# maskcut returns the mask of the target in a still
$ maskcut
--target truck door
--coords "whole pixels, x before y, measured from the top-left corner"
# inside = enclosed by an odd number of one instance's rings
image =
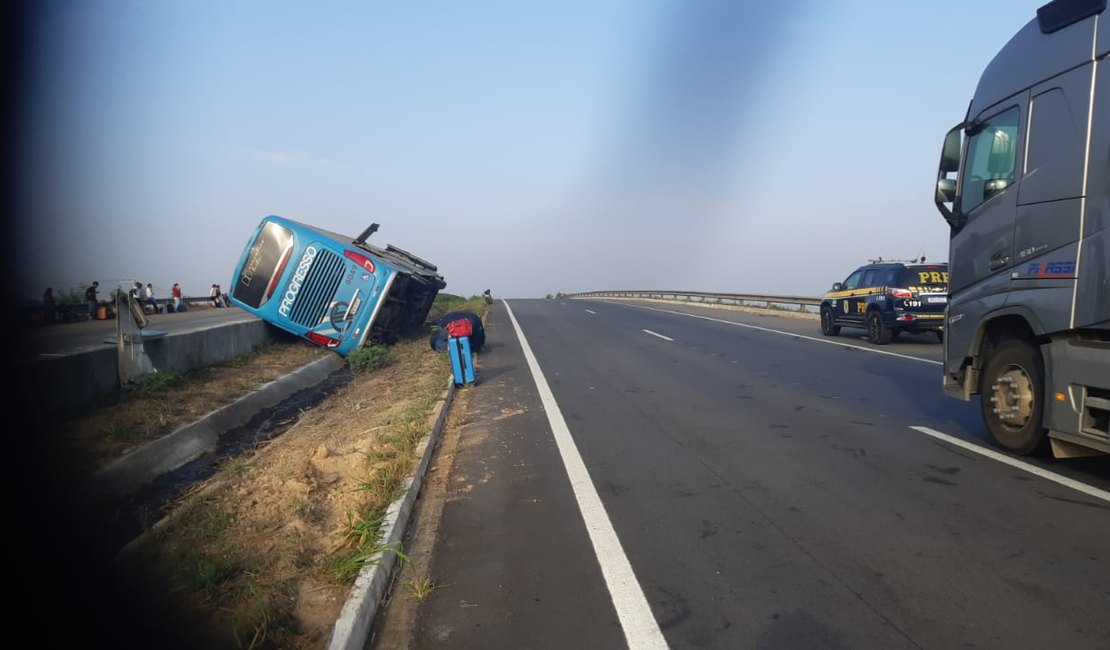
[[[1022,150],[1020,141],[1026,93],[988,109],[976,120],[978,128],[969,135],[965,146],[966,156],[960,178],[956,199],[967,221],[962,228],[953,234],[951,239],[950,292],[964,301],[979,299],[988,296],[997,296],[1000,303],[983,308],[996,308],[1005,302],[1004,293],[1009,289],[1010,271],[1014,264],[1014,219],[1017,197],[1015,174],[1018,152]]]
[[[1008,304],[1019,302],[1037,313],[1041,326],[1050,331],[1071,328],[1073,296],[1086,301],[1085,292],[1075,293],[1081,234],[1091,235],[1099,230],[1094,222],[1086,231],[1082,225],[1084,206],[1084,185],[1093,63],[1088,63],[1032,88],[1024,170],[1018,193],[1018,209],[1015,227],[1016,264],[1012,286],[1015,292]],[[1106,298],[1107,291],[1095,289],[1089,299]],[[1092,183],[1088,191],[1096,190],[1097,183]]]

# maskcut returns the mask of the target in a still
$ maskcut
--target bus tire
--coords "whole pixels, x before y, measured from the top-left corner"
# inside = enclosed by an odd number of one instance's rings
[[[1030,343],[1020,339],[1010,339],[1002,343],[989,357],[980,376],[980,407],[983,420],[992,438],[1000,447],[1019,455],[1030,455],[1043,449],[1047,442],[1046,430],[1042,423],[1044,408],[1044,377],[1043,362],[1039,350]]]

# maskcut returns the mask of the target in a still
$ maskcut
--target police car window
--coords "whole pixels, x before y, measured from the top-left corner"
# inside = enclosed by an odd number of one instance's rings
[[[963,184],[960,190],[960,207],[962,212],[968,214],[987,199],[988,181],[995,180],[1005,180],[1008,187],[1014,180],[1019,119],[1019,110],[1016,106],[990,118],[982,130],[970,137],[967,143],[967,167],[962,179]]]
[[[847,278],[843,284],[843,289],[852,289],[859,288],[863,273],[862,271],[856,271]]]
[[[861,286],[866,287],[877,286],[881,271],[878,269],[870,269],[865,272],[862,279]]]
[[[898,284],[897,281],[898,269],[894,268],[890,268],[883,271],[877,283],[878,286],[894,286]]]

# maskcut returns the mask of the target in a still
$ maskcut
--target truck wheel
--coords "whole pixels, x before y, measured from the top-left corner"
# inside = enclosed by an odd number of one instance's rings
[[[827,336],[836,336],[840,333],[841,327],[834,324],[832,311],[828,308],[823,308],[820,313],[821,329],[822,333]]]
[[[980,394],[981,413],[988,430],[995,442],[1000,446],[1018,455],[1029,455],[1039,450],[1047,439],[1046,430],[1042,425],[1042,416],[1044,408],[1043,363],[1038,349],[1023,340],[1011,339],[1000,345],[988,359],[981,375]]]
[[[872,310],[868,315],[867,322],[868,340],[874,344],[879,345],[885,345],[889,343],[892,337],[892,331],[886,325],[880,313],[876,310]]]

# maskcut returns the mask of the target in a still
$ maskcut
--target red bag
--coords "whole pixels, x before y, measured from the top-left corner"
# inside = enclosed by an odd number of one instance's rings
[[[460,319],[447,323],[446,328],[449,337],[455,338],[468,337],[473,333],[472,323],[467,319]]]

